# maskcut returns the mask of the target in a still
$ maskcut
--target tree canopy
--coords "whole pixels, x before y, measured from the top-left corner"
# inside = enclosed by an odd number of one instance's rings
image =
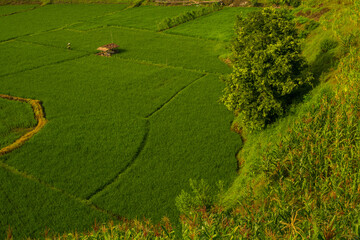
[[[234,59],[233,64],[233,72],[228,76],[223,79],[226,85],[221,100],[229,110],[233,111],[237,117],[242,127],[250,131],[263,128],[280,116],[284,114],[286,107],[291,101],[293,94],[302,86],[310,84],[313,78],[309,72],[306,60],[301,54],[300,40],[291,15],[287,10],[270,8],[264,8],[262,10],[250,13],[245,17],[239,15],[236,25],[236,37],[232,44],[232,50]]]

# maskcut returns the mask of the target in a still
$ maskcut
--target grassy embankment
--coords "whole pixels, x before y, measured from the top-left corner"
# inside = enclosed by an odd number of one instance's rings
[[[300,239],[304,238],[319,239],[354,239],[360,236],[359,219],[360,184],[358,159],[360,158],[359,131],[360,101],[359,103],[360,54],[359,49],[360,1],[349,1],[340,4],[336,1],[313,1],[294,11],[315,13],[326,7],[331,10],[320,18],[320,26],[310,33],[304,44],[304,54],[308,59],[318,81],[314,89],[305,96],[302,101],[292,107],[289,114],[263,131],[244,136],[246,140],[238,157],[241,164],[239,175],[221,202],[222,207],[214,207],[210,210],[202,208],[188,212],[182,217],[183,229],[183,237],[193,239],[220,237],[226,238],[265,239]],[[138,221],[124,221],[117,225],[104,226],[102,230],[83,235],[84,238],[95,236],[102,238],[109,237],[131,237],[137,239],[150,239],[158,236],[164,239],[176,237],[165,221],[163,229],[158,229]],[[192,200],[200,199],[195,196],[201,197],[201,191],[194,194]]]
[[[0,98],[0,120],[1,118],[0,125],[0,149],[8,145],[9,145],[17,139],[24,134],[29,131],[36,125],[36,121],[34,118],[34,114],[30,105],[28,105],[25,103],[11,101]]]
[[[156,222],[167,214],[175,223],[178,215],[174,199],[182,189],[188,189],[188,179],[205,179],[212,184],[222,179],[227,187],[236,175],[236,160],[234,156],[238,149],[239,137],[228,130],[232,116],[217,101],[222,88],[217,76],[229,72],[228,67],[217,58],[224,52],[224,42],[157,32],[157,22],[160,18],[173,17],[192,8],[147,6],[127,9],[122,5],[47,5],[28,11],[1,17],[0,47],[3,55],[0,80],[2,93],[16,96],[42,100],[49,123],[25,145],[11,153],[1,157],[1,179],[8,179],[1,182],[1,202],[0,223],[1,237],[5,237],[9,224],[15,237],[40,237],[47,227],[50,232],[81,231],[88,230],[95,220],[104,222],[117,216],[132,218],[145,216]],[[120,44],[120,53],[110,58],[95,57],[96,47],[112,42]],[[70,41],[72,50],[65,49]],[[42,19],[49,19],[43,25]],[[213,14],[221,14],[222,10]]]

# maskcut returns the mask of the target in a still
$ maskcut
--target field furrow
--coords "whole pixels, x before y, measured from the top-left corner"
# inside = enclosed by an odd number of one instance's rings
[[[211,75],[200,79],[177,95],[172,101],[150,118],[151,126],[146,146],[130,169],[123,174],[108,188],[96,195],[92,200],[95,204],[125,217],[131,218],[144,216],[158,222],[165,215],[176,221],[178,212],[174,207],[175,198],[182,189],[188,189],[188,179],[205,179],[213,185],[219,180],[223,180],[226,186],[236,175],[236,163],[235,154],[237,150],[239,141],[238,135],[229,131],[232,116],[217,102],[218,98],[217,90],[221,90],[222,84],[216,76]],[[121,203],[118,199],[122,199]]]
[[[7,16],[24,12],[33,10],[41,6],[39,5],[5,5],[0,7],[0,17]]]
[[[12,15],[1,17],[0,26],[0,41],[16,38],[22,36],[41,32],[63,27],[86,19],[93,18],[97,16],[101,16],[107,13],[112,12],[119,11],[127,7],[127,5],[113,4],[106,4],[102,5],[90,4],[85,5],[79,4],[75,4],[71,5],[67,4],[61,4],[57,5],[48,5],[34,9],[35,10]]]
[[[134,156],[133,157],[121,171],[116,174],[118,175],[115,176],[102,186],[94,191],[93,193],[89,194],[90,195],[85,198],[88,200],[90,200],[102,191],[109,187],[126,171],[132,166],[140,154],[143,150],[146,144],[148,138],[150,127],[150,123],[146,118],[145,132],[144,136]]]
[[[181,32],[156,32],[157,24],[160,20],[192,10],[197,7],[164,7],[146,6],[126,9],[127,5],[63,4],[53,4],[0,18],[0,50],[2,54],[0,69],[0,92],[9,95],[41,100],[46,112],[47,125],[19,148],[0,157],[0,192],[0,228],[0,238],[4,238],[7,226],[11,226],[16,237],[41,237],[46,227],[58,232],[89,229],[92,223],[120,217],[146,217],[158,222],[165,214],[177,221],[177,212],[174,202],[177,195],[189,186],[188,179],[205,179],[212,185],[219,180],[223,180],[227,186],[236,174],[236,154],[239,137],[230,131],[231,114],[217,102],[223,86],[218,77],[232,70],[218,58],[226,52],[224,39],[209,40],[213,35],[203,34],[206,25],[199,25],[198,33],[181,36]],[[109,58],[96,55],[98,46],[114,43],[120,46],[118,53]],[[175,27],[174,31],[186,25],[211,19],[215,13]],[[14,107],[14,117],[28,123],[25,112],[20,114],[20,109]],[[0,114],[8,115],[9,106],[2,108],[0,99]],[[227,23],[219,23],[228,32]],[[0,8],[0,12],[13,11]]]
[[[21,96],[37,96],[43,100],[49,122],[45,129],[38,134],[26,144],[22,148],[6,156],[8,163],[74,195],[85,198],[118,175],[119,171],[123,171],[136,153],[141,143],[146,130],[146,120],[141,118],[154,111],[184,86],[190,83],[201,75],[196,73],[129,63],[116,58],[104,58],[97,56],[92,56],[17,74],[0,79],[4,92],[17,93]]]
[[[16,41],[9,41],[11,42],[1,43],[0,46],[0,50],[2,57],[7,60],[2,62],[0,77],[6,77],[12,74],[17,74],[22,72],[36,69],[44,66],[58,64],[65,61],[69,61],[83,57],[90,54],[85,52],[73,51],[68,51],[65,47],[61,49],[56,48],[52,47],[35,44]]]
[[[207,75],[203,75],[197,79],[194,80],[194,81],[183,87],[172,96],[166,101],[157,108],[152,112],[144,117],[146,118],[144,119],[148,119],[150,118],[159,111],[173,100],[177,96],[184,90],[189,87],[197,81],[204,77],[205,76]]]
[[[13,168],[0,161],[0,189],[2,194],[0,194],[0,217],[1,221],[0,228],[0,238],[6,238],[6,233],[9,227],[11,228],[14,238],[18,239],[27,237],[44,236],[46,229],[52,232],[79,231],[84,230],[89,228],[89,224],[94,223],[95,219],[98,221],[102,221],[112,218],[108,215],[95,207],[89,207],[89,204],[65,194],[60,190],[44,185],[28,175],[24,178],[24,173],[18,172]]]
[[[231,70],[222,62],[217,58],[224,52],[224,43],[210,40],[203,40],[195,38],[182,36],[175,36],[170,34],[160,33],[144,30],[114,27],[108,28],[96,29],[83,33],[64,30],[55,31],[21,38],[22,41],[26,41],[43,44],[49,44],[56,47],[65,48],[67,43],[70,42],[73,50],[87,51],[90,53],[97,53],[96,49],[100,46],[113,42],[119,45],[119,49],[120,53],[114,55],[113,58],[121,58],[146,61],[156,64],[162,64],[211,73],[227,73]]]

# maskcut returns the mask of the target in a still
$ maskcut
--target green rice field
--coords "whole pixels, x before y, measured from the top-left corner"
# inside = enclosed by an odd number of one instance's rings
[[[207,39],[212,39],[225,41],[229,41],[233,36],[234,30],[233,32],[235,22],[238,15],[242,15],[255,10],[256,8],[251,7],[243,8],[239,8],[236,7],[232,8],[226,8],[218,12],[213,13],[208,15],[180,25],[172,29],[166,30],[167,33],[183,35],[202,38]]]
[[[0,7],[0,16],[3,16],[10,15],[18,13],[23,12],[34,9],[35,8],[39,6],[37,5],[5,5]]]
[[[236,15],[246,13],[252,9],[225,9],[177,26],[164,32],[157,32],[156,23],[167,17],[172,17],[197,7],[176,7],[144,6],[129,9],[125,4],[53,4],[35,8],[31,5],[0,6],[0,94],[41,100],[48,122],[43,129],[21,147],[0,157],[0,239],[5,238],[9,227],[16,238],[44,236],[45,231],[56,232],[83,231],[89,229],[95,222],[102,222],[119,217],[132,218],[147,218],[157,223],[164,215],[176,222],[179,215],[175,206],[175,199],[182,189],[189,189],[189,179],[204,179],[213,185],[222,179],[226,187],[230,185],[236,176],[237,165],[235,156],[241,143],[240,137],[229,129],[233,116],[218,101],[224,86],[218,77],[232,71],[227,65],[219,60],[219,56],[226,53],[226,41],[230,40]],[[30,105],[0,98],[0,147],[4,147],[19,137],[26,129],[37,125]],[[98,47],[112,42],[119,45],[119,52],[109,58],[96,55]],[[66,49],[69,42],[72,49]]]
[[[7,100],[0,98],[0,149],[4,147],[9,145],[22,135],[28,131],[28,130],[36,125],[36,121],[34,118],[33,110],[29,104]]]

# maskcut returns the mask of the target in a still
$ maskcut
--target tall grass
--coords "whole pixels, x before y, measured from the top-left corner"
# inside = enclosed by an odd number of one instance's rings
[[[246,227],[241,237],[257,236],[261,238],[285,239],[307,238],[338,239],[342,238],[353,239],[359,236],[359,217],[360,188],[358,160],[360,156],[359,134],[360,134],[359,120],[360,112],[359,89],[360,66],[359,62],[360,54],[357,43],[353,42],[348,46],[342,42],[342,47],[347,49],[343,54],[337,71],[332,73],[336,86],[322,84],[314,92],[313,96],[309,95],[294,114],[281,122],[275,127],[266,130],[262,133],[257,133],[258,139],[250,135],[244,146],[241,156],[243,167],[238,178],[235,182],[239,188],[230,188],[231,194],[237,201],[233,206],[241,213],[235,217],[238,224]],[[352,14],[342,15],[344,21],[352,22],[354,18]],[[351,28],[357,28],[359,21],[351,23]],[[337,30],[343,31],[345,27],[341,27]],[[344,11],[349,12],[349,8]]]

